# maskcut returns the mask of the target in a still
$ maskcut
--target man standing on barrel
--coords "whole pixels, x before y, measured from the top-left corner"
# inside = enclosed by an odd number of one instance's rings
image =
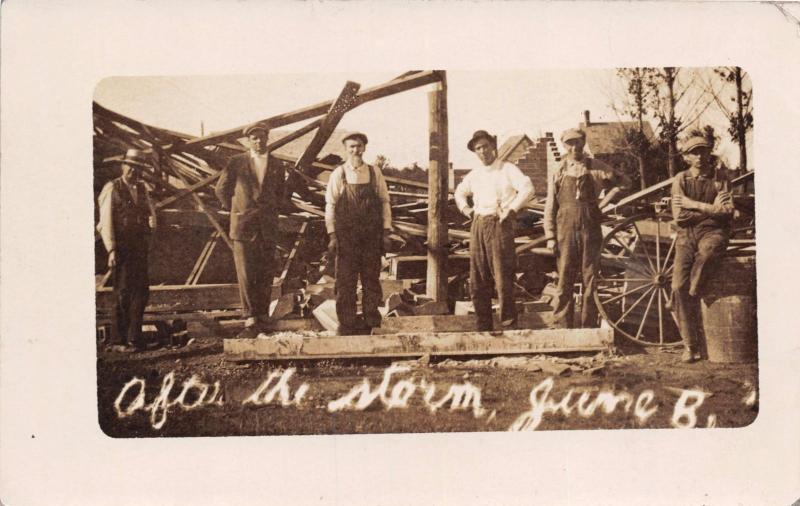
[[[548,239],[548,247],[556,252],[558,276],[557,290],[552,302],[553,310],[552,326],[556,328],[574,328],[574,285],[580,272],[583,286],[580,327],[597,327],[597,310],[593,298],[595,286],[594,282],[600,256],[602,239],[601,226],[602,215],[598,198],[604,188],[611,197],[620,190],[630,186],[630,179],[621,172],[598,160],[589,157],[583,152],[587,135],[580,129],[568,129],[562,135],[561,140],[566,152],[560,164],[549,176],[544,221],[545,234]]]
[[[137,149],[129,149],[122,161],[122,176],[106,183],[99,197],[99,223],[97,227],[108,254],[108,266],[112,272],[114,299],[110,347],[112,351],[144,350],[146,346],[142,336],[143,315],[149,296],[148,257],[151,233],[156,226],[156,215],[147,188],[141,181],[141,170],[153,165],[145,154]]]
[[[390,247],[391,242],[388,236],[392,225],[391,210],[387,184],[380,170],[364,162],[363,156],[368,140],[364,133],[353,133],[342,139],[347,155],[347,161],[335,169],[331,175],[327,186],[325,215],[326,227],[329,237],[329,251],[335,255],[335,277],[336,309],[340,336],[368,331],[371,327],[379,327],[382,319],[377,307],[382,303],[382,288],[379,280],[382,253]],[[357,319],[356,289],[359,278],[363,289],[362,305],[363,321]]]
[[[712,144],[703,135],[692,135],[686,142],[683,152],[689,168],[675,176],[672,186],[672,213],[678,228],[672,284],[673,297],[672,303],[685,349],[681,361],[689,363],[700,358],[698,337],[700,321],[699,314],[699,292],[710,262],[725,252],[729,239],[731,218],[734,210],[731,197],[723,174],[715,175],[711,157]]]
[[[500,301],[500,318],[502,327],[511,327],[516,323],[517,315],[514,297],[514,278],[516,259],[514,240],[514,232],[517,212],[527,205],[534,192],[532,182],[514,165],[497,158],[497,138],[480,129],[474,133],[467,146],[480,160],[481,166],[469,172],[455,190],[455,200],[459,210],[472,220],[470,236],[470,289],[476,315],[478,331],[493,331],[492,298],[495,288]],[[467,198],[472,196],[473,206],[468,203]]]
[[[233,254],[246,328],[236,337],[243,338],[255,338],[269,324],[269,309],[273,280],[277,267],[275,257],[279,210],[284,199],[285,171],[279,160],[271,156],[267,151],[268,128],[261,123],[246,127],[243,132],[250,144],[249,152],[232,157],[219,179],[215,189],[216,195],[224,208],[230,210],[230,237],[233,243]]]

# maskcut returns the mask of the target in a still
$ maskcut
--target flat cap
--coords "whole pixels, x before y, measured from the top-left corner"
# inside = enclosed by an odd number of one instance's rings
[[[263,123],[256,123],[243,128],[243,135],[247,136],[256,131],[262,131],[265,133],[269,133],[269,128]]]
[[[586,140],[586,135],[584,131],[576,128],[572,128],[564,131],[561,136],[561,142],[563,143],[567,142],[571,140],[580,139]]]
[[[688,138],[684,144],[683,151],[685,153],[691,152],[694,149],[698,147],[705,147],[710,149],[714,147],[709,140],[702,136],[695,135]]]
[[[360,140],[364,145],[368,144],[368,139],[366,135],[360,132],[354,132],[349,134],[342,139],[342,144],[343,144],[348,140]]]
[[[469,150],[474,152],[474,147],[477,142],[482,139],[486,139],[490,141],[496,148],[497,144],[497,137],[490,135],[487,131],[483,130],[479,130],[474,133],[467,145]]]

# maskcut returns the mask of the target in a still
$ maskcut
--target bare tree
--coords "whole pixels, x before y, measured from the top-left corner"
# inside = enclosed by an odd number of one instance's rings
[[[650,149],[650,140],[644,130],[644,120],[648,107],[652,90],[648,85],[655,70],[651,68],[622,68],[617,70],[617,74],[626,84],[628,99],[624,101],[623,112],[634,119],[638,128],[634,130],[625,129],[623,141],[635,155],[637,163],[641,190],[647,187],[646,167],[647,163],[647,154]]]
[[[748,74],[739,67],[720,67],[713,70],[721,83],[720,90],[716,89],[713,82],[706,83],[706,88],[720,110],[729,119],[729,126],[728,130],[732,140],[739,146],[739,171],[747,171],[747,157],[746,138],[747,132],[753,128],[752,101],[752,87]],[[729,96],[727,101],[720,96],[726,88],[734,96]],[[733,102],[733,107],[728,103]]]

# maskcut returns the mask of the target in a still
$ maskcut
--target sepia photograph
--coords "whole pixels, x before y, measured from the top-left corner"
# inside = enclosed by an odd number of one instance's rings
[[[463,505],[790,505],[800,500],[800,373],[797,213],[800,103],[800,8],[790,2],[430,1],[89,1],[6,0],[0,11],[0,505]]]
[[[758,415],[758,360],[752,84],[745,68],[731,67],[650,67],[492,72],[430,70],[381,75],[299,75],[107,77],[96,86],[93,104],[98,411],[101,430],[113,437],[201,436],[744,427]]]

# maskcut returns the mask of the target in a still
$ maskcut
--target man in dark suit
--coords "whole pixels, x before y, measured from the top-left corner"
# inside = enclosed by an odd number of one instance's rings
[[[223,207],[230,210],[230,237],[233,243],[233,252],[244,315],[246,319],[245,328],[237,337],[244,338],[255,338],[268,324],[272,283],[277,267],[275,256],[279,209],[284,199],[285,171],[279,160],[269,155],[267,151],[268,128],[262,124],[255,124],[244,129],[244,134],[250,142],[250,152],[234,156],[218,180],[215,192]]]
[[[141,171],[152,164],[146,155],[138,149],[129,149],[122,161],[122,175],[105,185],[98,199],[100,220],[97,227],[108,254],[108,265],[112,272],[114,296],[110,349],[116,351],[143,350],[146,346],[142,336],[143,315],[149,296],[148,255],[151,231],[156,225],[156,216],[147,188],[141,181]]]

